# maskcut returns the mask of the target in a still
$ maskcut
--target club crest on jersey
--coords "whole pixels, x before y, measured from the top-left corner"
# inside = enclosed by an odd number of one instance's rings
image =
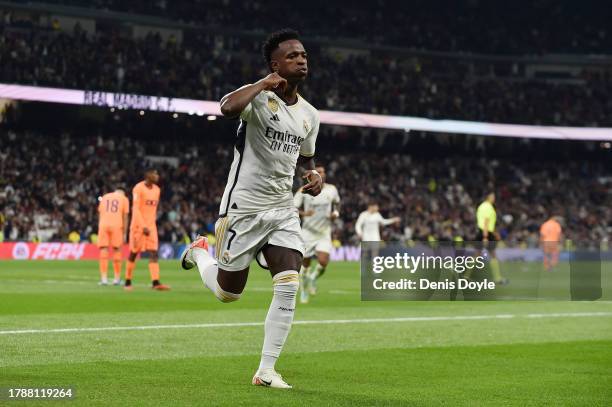
[[[310,129],[310,127],[309,123],[305,120],[303,122],[304,129],[306,133],[309,133]]]
[[[230,255],[229,251],[225,251],[223,254],[222,259],[224,263],[228,263],[230,259]]]
[[[277,101],[273,98],[269,97],[268,100],[268,106],[270,110],[274,113],[275,113],[278,111],[279,107],[279,105]]]

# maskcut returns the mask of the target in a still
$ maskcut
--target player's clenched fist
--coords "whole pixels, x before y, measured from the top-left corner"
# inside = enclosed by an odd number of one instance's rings
[[[321,192],[323,184],[321,175],[317,171],[313,170],[309,170],[304,174],[302,178],[306,179],[309,183],[303,187],[302,192],[313,196],[317,196]]]
[[[279,75],[278,73],[274,72],[264,78],[260,80],[265,90],[276,90],[274,89],[284,90],[287,85],[287,80]]]

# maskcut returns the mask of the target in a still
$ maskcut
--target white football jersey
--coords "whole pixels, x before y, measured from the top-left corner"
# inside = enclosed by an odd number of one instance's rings
[[[302,189],[298,190],[294,197],[294,203],[297,208],[303,207],[304,211],[314,210],[314,215],[302,217],[302,229],[316,235],[328,235],[331,233],[332,223],[330,216],[332,212],[332,207],[339,204],[340,198],[336,187],[331,184],[325,183],[320,194],[315,197],[307,194],[302,193]]]
[[[292,185],[297,161],[299,155],[310,157],[315,154],[315,144],[320,124],[318,111],[298,94],[298,102],[289,106],[272,91],[262,91],[247,106],[241,114],[233,160],[220,207],[220,216],[231,214],[250,214],[285,207],[293,207]]]
[[[395,222],[391,219],[386,219],[382,217],[379,212],[372,213],[368,211],[365,211],[360,214],[355,226],[357,234],[362,236],[362,241],[381,241],[379,229],[381,225],[384,226]]]

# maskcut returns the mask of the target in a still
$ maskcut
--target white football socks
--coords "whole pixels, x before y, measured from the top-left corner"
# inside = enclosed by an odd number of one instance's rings
[[[273,298],[265,321],[264,328],[265,333],[261,360],[259,369],[273,369],[289,333],[292,324],[296,302],[296,297],[299,285],[299,273],[293,269],[276,274],[273,278]],[[196,263],[202,280],[206,287],[211,290],[218,299],[224,302],[235,301],[240,298],[240,294],[231,293],[221,289],[217,283],[218,263],[205,249],[194,249],[193,258]]]
[[[293,269],[276,274],[273,278],[273,298],[265,322],[265,333],[261,360],[259,369],[273,369],[289,333],[293,320],[299,283],[298,284],[299,273]]]
[[[311,271],[310,275],[310,279],[314,282],[322,273],[325,269],[321,264],[317,263],[314,269],[314,270]]]
[[[241,298],[241,294],[232,293],[224,290],[220,287],[217,281],[218,269],[218,263],[206,250],[194,247],[192,256],[195,261],[202,280],[205,285],[216,297],[218,299],[223,302],[231,302],[236,301]]]
[[[218,265],[217,261],[206,250],[199,248],[194,248],[193,251],[192,256],[195,261],[202,280],[205,285],[214,293],[216,292],[217,283]]]

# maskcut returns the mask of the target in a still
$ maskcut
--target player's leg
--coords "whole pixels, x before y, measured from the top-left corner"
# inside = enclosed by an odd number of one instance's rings
[[[559,243],[555,242],[551,244],[550,263],[551,272],[557,265],[558,265],[560,253],[560,249],[558,244]]]
[[[313,270],[309,274],[308,279],[309,291],[310,295],[316,295],[317,291],[317,281],[324,273],[329,262],[329,253],[321,251],[316,252],[317,263]]]
[[[489,242],[489,250],[491,273],[493,278],[496,284],[501,285],[507,285],[510,281],[502,276],[501,270],[499,261],[496,256],[496,242],[493,240]]]
[[[99,260],[100,285],[108,285],[108,260],[109,258],[108,247],[110,243],[110,237],[108,233],[108,229],[103,226],[99,228],[98,233]]]
[[[99,266],[100,280],[99,285],[108,285],[108,268],[109,254],[108,247],[102,245],[99,249]]]
[[[318,264],[317,268],[318,267],[319,269],[317,274],[317,278],[321,277],[325,272],[326,268],[329,264],[330,256],[329,252],[323,251],[317,251],[316,253]]]
[[[257,233],[256,225],[258,221],[258,216],[242,218],[233,216],[220,218],[215,224],[217,258],[213,257],[208,251],[208,243],[206,237],[198,236],[181,255],[181,268],[186,269],[196,267],[205,286],[222,302],[232,302],[239,299],[247,281],[249,269],[249,265],[253,258],[260,240],[264,235]]]
[[[166,291],[170,290],[170,286],[160,283],[160,272],[158,258],[158,254],[157,250],[148,250],[149,260],[148,266],[151,280],[152,288],[159,291]]]
[[[308,288],[311,295],[316,295],[317,289],[317,279],[321,277],[324,273],[329,262],[329,254],[333,247],[331,239],[331,235],[318,239],[315,246],[315,252],[317,260],[317,263],[314,269],[309,273],[308,284]]]
[[[112,261],[114,274],[113,285],[119,285],[121,282],[121,265],[122,259],[121,246],[123,243],[123,229],[120,227],[118,227],[113,229],[111,236],[112,257]],[[111,257],[109,254],[109,258]]]
[[[300,269],[300,273],[301,275],[305,274],[308,269],[309,269],[311,262],[311,258],[305,256],[302,262],[302,265]]]
[[[121,284],[121,275],[122,257],[121,248],[119,247],[113,247],[113,253],[112,257],[113,265],[114,276],[113,285],[117,285]]]
[[[263,253],[271,273],[273,282],[273,298],[264,325],[264,341],[260,363],[258,370],[253,378],[253,384],[273,387],[286,388],[291,388],[275,370],[275,365],[289,333],[293,321],[299,282],[299,275],[298,270],[302,262],[302,255],[299,251],[284,247],[268,244],[263,248]]]
[[[303,237],[301,231],[297,209],[284,208],[270,211],[264,215],[263,221],[269,225],[271,231],[267,237],[267,242],[262,251],[271,273],[273,281],[273,298],[266,319],[264,327],[265,333],[261,362],[258,370],[253,378],[253,384],[282,388],[291,388],[275,370],[275,363],[278,358],[289,333],[293,320],[299,283],[299,271],[305,251]]]
[[[232,271],[219,268],[218,262],[208,251],[208,246],[205,237],[199,236],[181,256],[182,267],[185,269],[196,267],[205,286],[214,294],[216,298],[225,303],[236,301],[240,298],[248,279],[249,267],[246,267],[240,270]]]
[[[550,269],[550,255],[548,246],[548,242],[544,242],[542,243],[543,255],[543,266],[545,271],[549,271]]]
[[[144,237],[145,243],[144,242],[145,248],[149,255],[149,261],[148,265],[152,287],[154,289],[160,291],[166,291],[170,290],[170,286],[160,283],[160,271],[158,259],[158,235],[156,227],[152,227],[150,231],[149,235]]]
[[[300,294],[300,303],[305,304],[309,302],[308,280],[308,276],[309,270],[311,263],[311,258],[304,256],[300,269],[299,276],[300,290],[299,288]]]
[[[135,268],[135,264],[139,253],[143,250],[143,234],[141,228],[130,228],[128,241],[129,245],[129,252],[128,259],[126,263],[125,282],[125,289],[129,291],[133,289],[132,284],[133,272]]]
[[[316,236],[306,230],[302,230],[301,235],[304,241],[304,245],[305,249],[301,267],[300,270],[300,303],[309,303],[310,287],[310,275],[312,272],[312,268],[313,264],[312,259],[315,255],[317,240]]]
[[[300,302],[304,304],[309,302],[308,279],[308,274],[311,263],[311,258],[304,256],[300,270],[299,274],[300,282]]]
[[[133,272],[135,268],[135,264],[139,253],[138,251],[134,251],[134,247],[130,243],[130,252],[128,256],[128,259],[126,263],[125,277],[125,281],[124,288],[129,291],[132,290],[132,284]]]

